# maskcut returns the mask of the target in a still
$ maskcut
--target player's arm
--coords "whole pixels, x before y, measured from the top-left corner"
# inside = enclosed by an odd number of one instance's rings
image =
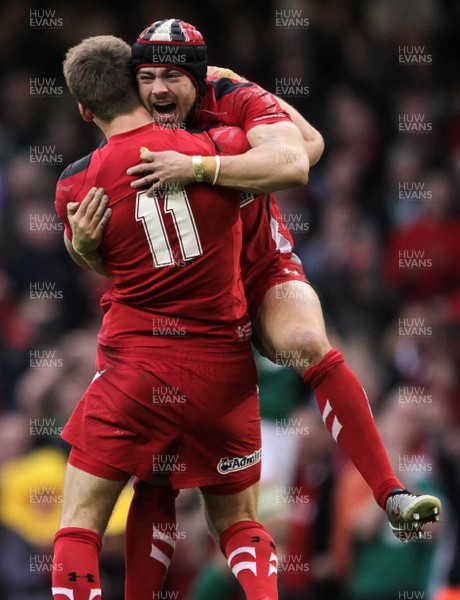
[[[184,186],[198,181],[255,193],[266,193],[304,185],[308,181],[309,164],[308,157],[305,151],[301,134],[297,127],[290,121],[272,123],[254,126],[246,133],[251,149],[246,153],[233,156],[209,157],[196,157],[197,165],[190,156],[173,151],[157,152],[144,151],[140,154],[144,164],[137,165],[127,170],[128,175],[142,177],[131,183],[132,188],[140,188],[151,185],[146,195],[152,195],[153,191],[167,184],[178,184]]]
[[[283,99],[275,95],[275,97],[283,110],[289,114],[293,122],[300,131],[304,141],[305,150],[309,158],[310,166],[314,166],[318,162],[324,151],[324,140],[322,136],[296,109]],[[247,82],[248,80],[229,69],[212,66],[208,66],[208,75],[219,78],[228,78],[240,81]]]
[[[259,88],[253,96],[245,90],[235,99],[250,126],[247,131],[247,137],[251,148],[247,153],[231,156],[222,156],[217,159],[206,157],[197,157],[198,164],[194,164],[191,158],[177,152],[172,151],[157,153],[145,152],[140,155],[145,164],[135,166],[127,170],[129,175],[141,178],[131,183],[134,189],[151,186],[146,194],[152,195],[153,191],[167,184],[179,184],[184,186],[197,181],[258,193],[266,193],[304,185],[308,179],[309,165],[309,152],[315,162],[319,159],[323,148],[322,136],[292,108],[294,118],[301,128],[290,121],[281,118],[275,122],[263,123],[263,120],[277,111],[284,112],[272,95]],[[271,101],[272,105],[264,115],[254,107],[266,107]],[[255,120],[261,123],[254,126]]]
[[[85,269],[92,270],[105,277],[111,277],[110,273],[106,270],[100,253],[98,250],[84,255],[78,254],[73,247],[72,243],[64,232],[64,244],[69,254],[76,264]]]
[[[266,193],[303,185],[308,181],[309,164],[308,157],[304,149],[302,137],[297,127],[292,122],[279,122],[275,123],[258,125],[250,129],[247,133],[247,138],[251,148],[247,153],[233,156],[224,156],[220,158],[221,166],[216,183],[221,186],[245,190],[255,193]],[[208,183],[212,183],[216,173],[211,170],[205,179]]]
[[[81,267],[92,270],[106,277],[110,277],[110,273],[106,270],[99,247],[101,243],[104,229],[111,217],[111,209],[107,207],[108,199],[101,188],[92,188],[81,203],[71,202],[67,204],[67,216],[72,232],[72,240],[70,240],[64,232],[64,242],[67,250],[74,261]]]
[[[286,111],[290,116],[294,124],[299,130],[302,136],[304,144],[304,148],[309,160],[310,166],[317,164],[323,153],[325,145],[322,135],[293,107],[283,99],[275,95],[282,109]]]

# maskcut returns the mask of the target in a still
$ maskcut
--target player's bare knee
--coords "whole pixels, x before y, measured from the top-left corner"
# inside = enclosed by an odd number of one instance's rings
[[[330,346],[325,333],[301,326],[285,332],[286,338],[284,349],[277,349],[277,363],[293,369],[302,374],[305,370],[314,365],[319,363],[330,348]]]

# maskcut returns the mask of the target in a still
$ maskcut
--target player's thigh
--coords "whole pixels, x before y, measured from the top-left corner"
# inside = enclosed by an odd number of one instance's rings
[[[67,527],[77,527],[94,530],[102,537],[114,506],[126,482],[109,480],[93,475],[68,464],[65,477],[64,486],[63,502],[60,528]]]
[[[306,354],[307,358],[315,360],[325,354],[330,348],[327,337],[322,309],[318,296],[312,287],[306,282],[292,280],[276,284],[267,291],[260,306],[254,325],[255,333],[262,347],[262,351],[272,360],[284,356],[283,353],[300,351]]]
[[[257,520],[257,511],[259,491],[259,483],[256,483],[242,491],[235,494],[217,495],[202,490],[205,508],[206,517],[212,533],[218,536],[229,527],[235,523],[245,520]]]

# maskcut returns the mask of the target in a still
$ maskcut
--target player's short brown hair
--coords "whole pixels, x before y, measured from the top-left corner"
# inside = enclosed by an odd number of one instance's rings
[[[82,42],[68,50],[63,65],[63,69],[68,89],[78,102],[93,113],[95,117],[107,122],[119,115],[131,112],[140,102],[138,97],[136,84],[130,68],[131,52],[131,47],[118,37],[106,35],[86,38]]]

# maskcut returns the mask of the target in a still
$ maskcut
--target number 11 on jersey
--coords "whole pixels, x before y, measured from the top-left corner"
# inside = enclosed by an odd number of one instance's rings
[[[142,221],[144,229],[149,245],[155,267],[174,266],[174,251],[171,247],[160,206],[158,193],[154,193],[154,197],[148,197],[146,192],[138,192],[136,199],[136,221]],[[203,254],[203,253],[195,221],[185,189],[179,186],[168,190],[164,193],[164,212],[171,214],[180,247],[182,257],[186,262]]]

